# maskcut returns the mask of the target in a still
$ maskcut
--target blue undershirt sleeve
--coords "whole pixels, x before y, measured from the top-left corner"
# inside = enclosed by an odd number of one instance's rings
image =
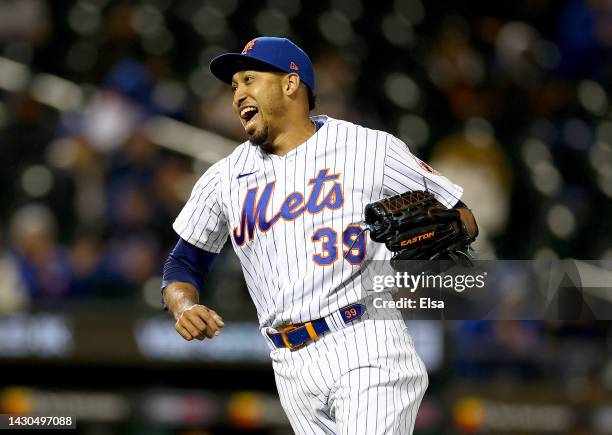
[[[186,282],[195,286],[199,293],[203,287],[204,280],[208,274],[211,265],[217,254],[203,250],[189,243],[180,237],[178,242],[166,260],[163,269],[163,275],[162,290],[172,282]],[[167,307],[164,303],[162,294],[162,304],[165,311]]]

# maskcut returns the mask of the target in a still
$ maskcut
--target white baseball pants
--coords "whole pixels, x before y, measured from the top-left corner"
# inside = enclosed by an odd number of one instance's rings
[[[287,349],[274,349],[271,353],[276,381],[282,405],[296,434],[303,435],[335,434],[340,435],[400,435],[413,433],[417,411],[428,384],[428,378],[424,364],[415,351],[412,339],[402,318],[395,320],[381,320],[365,319],[334,332],[330,332],[302,349],[292,352]]]

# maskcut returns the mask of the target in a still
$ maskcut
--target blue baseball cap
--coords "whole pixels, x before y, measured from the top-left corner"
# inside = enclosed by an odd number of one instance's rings
[[[241,53],[225,53],[214,58],[210,63],[210,70],[218,79],[231,85],[232,77],[236,72],[250,69],[254,70],[275,71],[298,74],[307,87],[314,93],[314,73],[312,64],[307,54],[293,42],[286,38],[270,37],[264,36],[253,39],[247,43]]]

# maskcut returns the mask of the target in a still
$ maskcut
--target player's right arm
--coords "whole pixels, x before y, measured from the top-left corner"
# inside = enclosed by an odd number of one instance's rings
[[[226,241],[229,233],[220,198],[221,178],[228,163],[224,159],[210,167],[195,185],[188,201],[172,226],[180,237],[180,239],[164,265],[164,281],[162,285],[162,292],[164,305],[173,315],[176,321],[175,329],[185,340],[212,338],[219,334],[223,324],[221,317],[213,310],[199,303],[199,292],[203,287],[204,279],[215,256],[219,253]]]
[[[170,311],[176,320],[175,327],[176,331],[186,340],[212,338],[218,335],[224,324],[222,318],[213,310],[199,303],[199,289],[203,287],[203,283],[216,254],[202,250],[180,238],[175,247],[166,260],[164,267],[162,290],[162,296],[164,304],[164,308]]]
[[[198,290],[192,285],[185,282],[174,282],[163,289],[164,301],[169,310],[173,315],[176,321],[175,326],[176,331],[185,339],[189,341],[195,339],[202,340],[206,337],[211,339],[220,334],[220,330],[224,325],[222,318],[213,310],[205,306],[198,303]]]

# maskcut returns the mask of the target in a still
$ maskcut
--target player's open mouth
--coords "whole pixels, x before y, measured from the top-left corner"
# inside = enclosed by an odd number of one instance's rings
[[[240,116],[243,121],[245,126],[249,124],[258,113],[258,109],[256,107],[252,106],[248,106],[240,110]]]

